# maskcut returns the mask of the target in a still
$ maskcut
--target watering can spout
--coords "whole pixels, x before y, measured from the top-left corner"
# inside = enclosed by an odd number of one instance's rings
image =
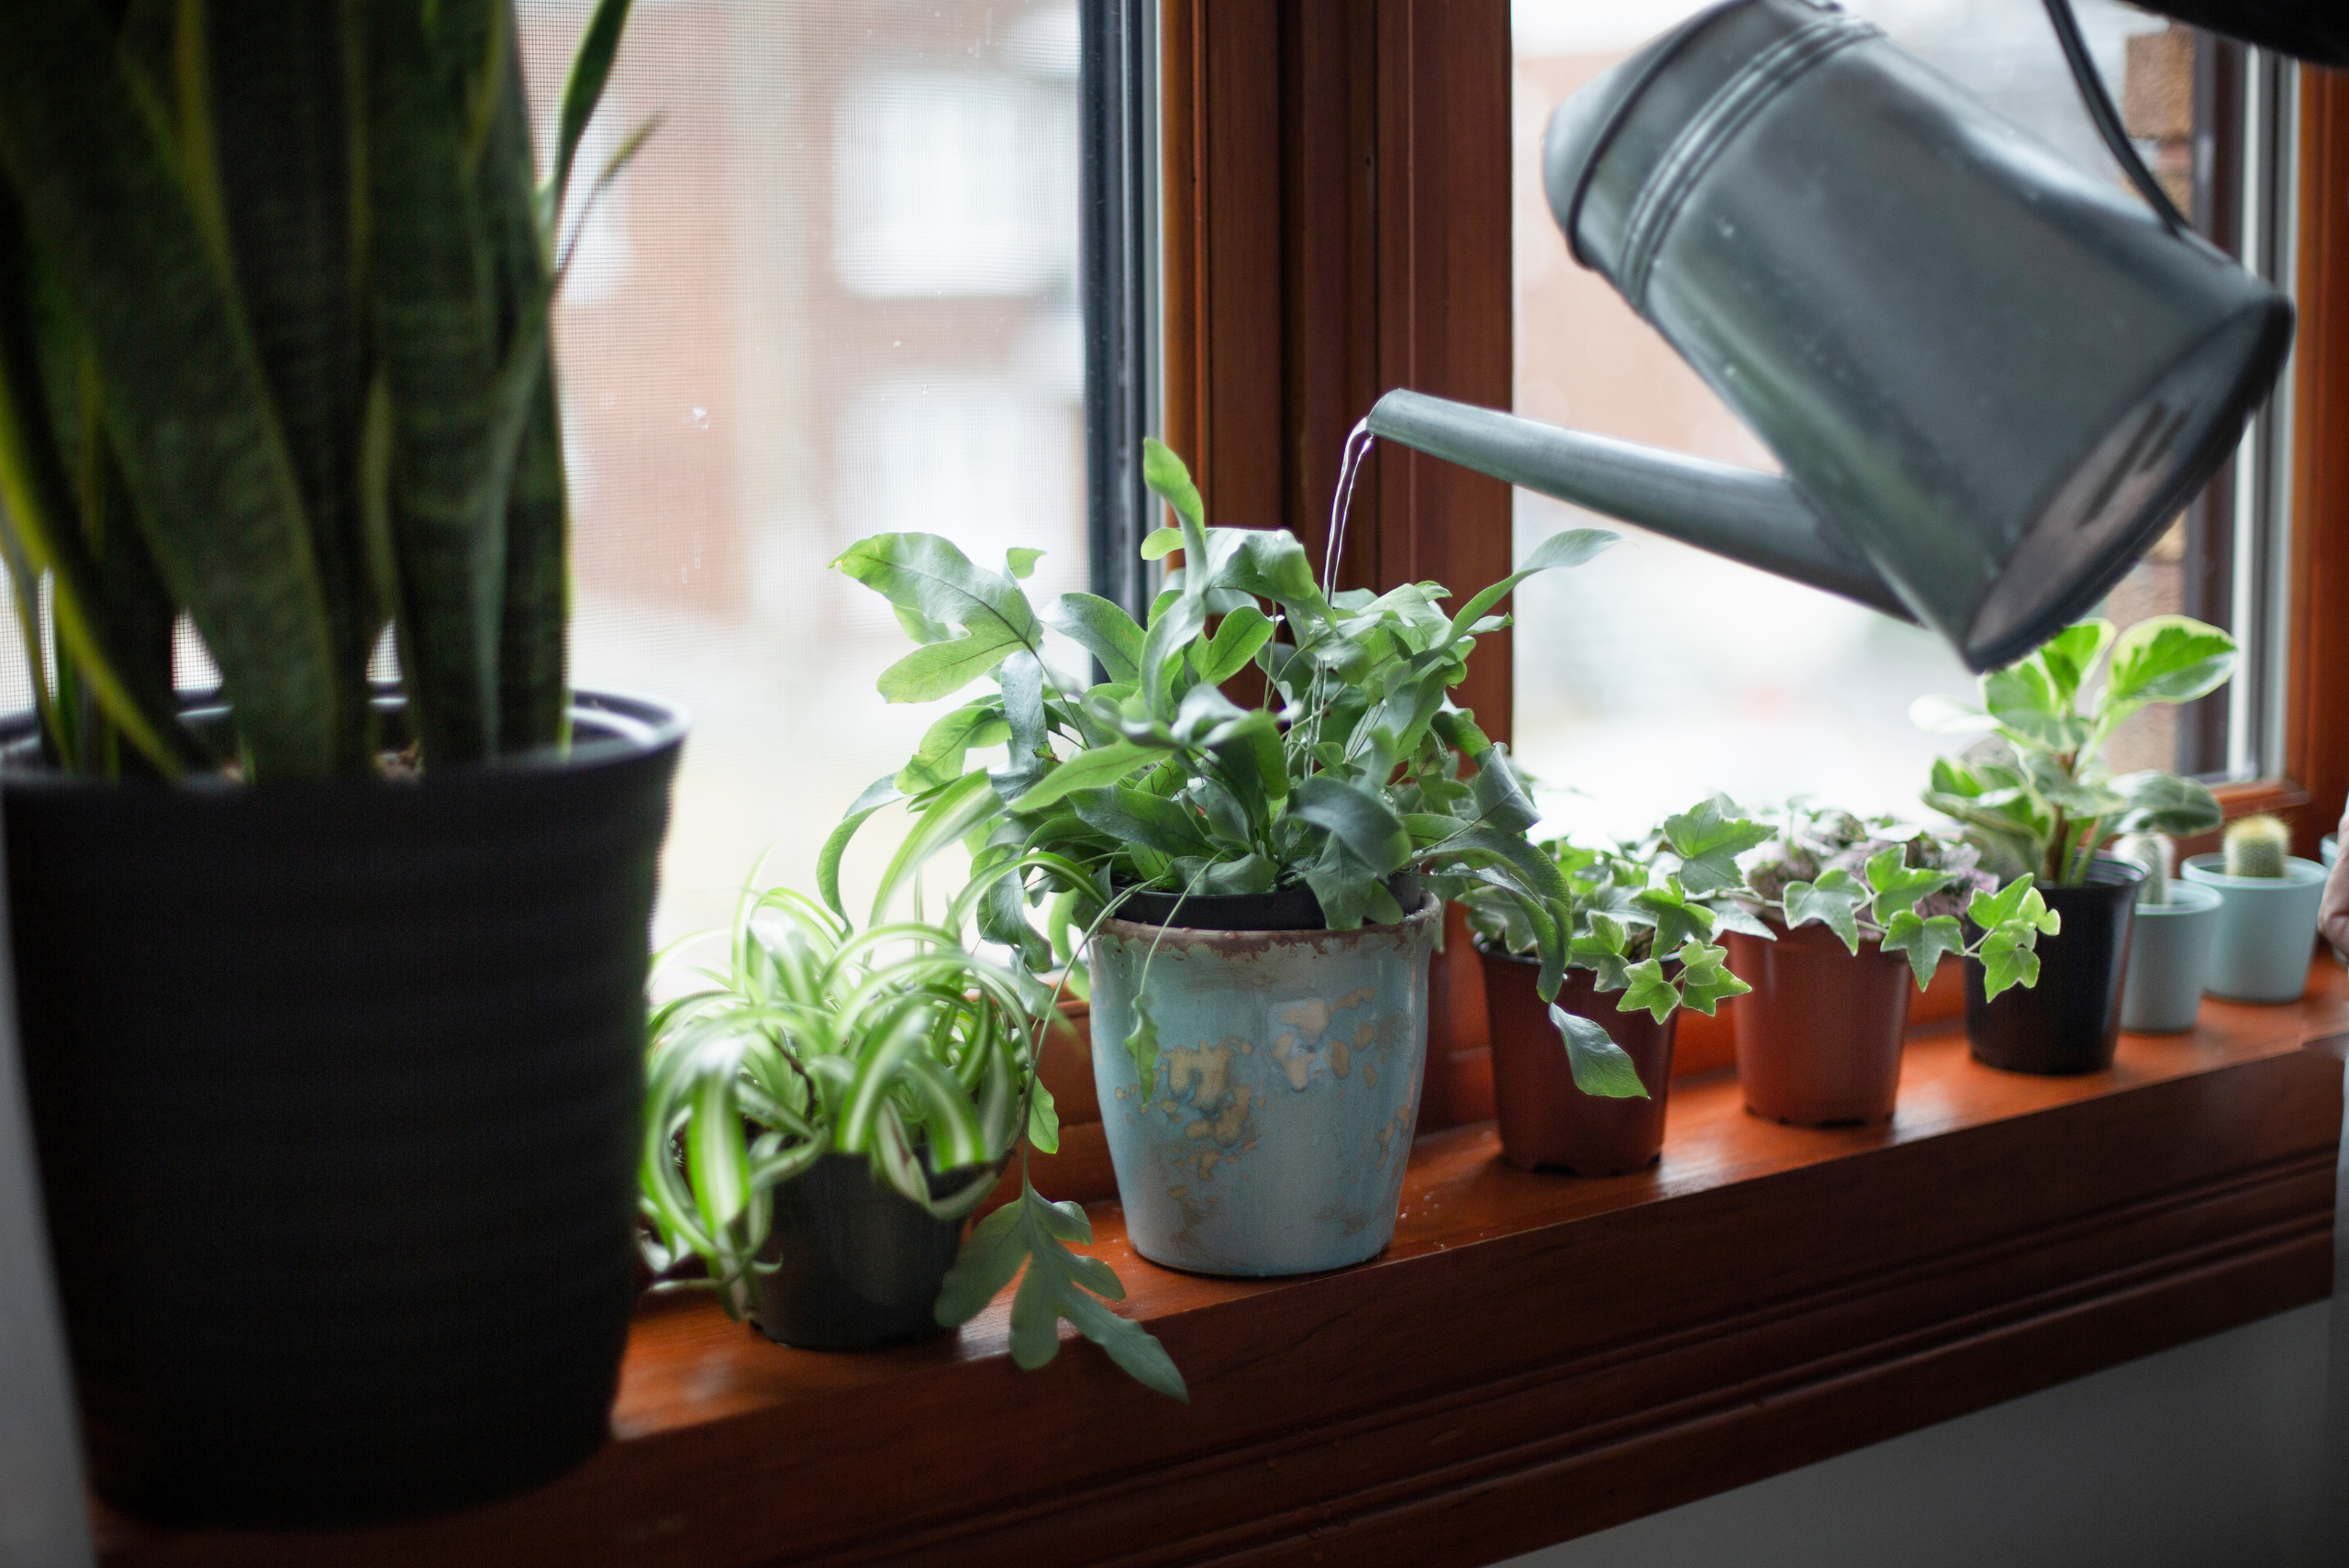
[[[1777,476],[1547,425],[1500,412],[1406,390],[1395,390],[1382,397],[1367,417],[1372,434],[1527,489],[1660,533],[1734,561],[1826,590],[1899,618],[1915,621],[1913,613],[1862,555],[1837,537],[1790,484]]]

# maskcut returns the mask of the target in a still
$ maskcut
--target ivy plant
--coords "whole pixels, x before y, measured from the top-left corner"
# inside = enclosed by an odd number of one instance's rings
[[[1191,476],[1171,450],[1145,441],[1144,477],[1178,519],[1142,542],[1149,561],[1183,552],[1142,623],[1097,595],[1071,592],[1037,606],[1023,587],[1040,551],[1012,550],[999,573],[974,564],[948,539],[922,533],[883,534],[856,542],[833,564],[887,598],[917,647],[881,675],[878,689],[891,702],[938,702],[983,679],[993,688],[938,717],[907,763],[855,801],[819,860],[820,891],[837,912],[839,857],[862,823],[891,801],[907,801],[916,824],[885,872],[874,906],[877,919],[930,857],[958,840],[971,850],[980,935],[1014,949],[1032,972],[1075,962],[1082,938],[1136,888],[1197,897],[1309,886],[1331,930],[1405,918],[1391,878],[1409,871],[1440,897],[1485,889],[1520,910],[1542,962],[1542,995],[1553,998],[1564,971],[1573,896],[1562,870],[1526,838],[1538,816],[1511,760],[1451,697],[1479,637],[1508,623],[1495,608],[1528,575],[1587,561],[1618,537],[1598,529],[1570,530],[1549,539],[1515,572],[1448,612],[1440,584],[1337,592],[1288,531],[1208,527]],[[1093,656],[1106,680],[1063,684],[1043,662],[1045,628],[1061,630]],[[1145,1083],[1155,1070],[1155,1029],[1144,998],[1129,1047]],[[1247,706],[1223,689],[1252,668],[1262,696]],[[1006,749],[999,768],[971,761],[996,745]],[[1045,907],[1041,932],[1027,917],[1030,906]]]
[[[1768,828],[1744,820],[1724,797],[1714,797],[1670,818],[1642,840],[1595,848],[1555,838],[1538,846],[1567,883],[1566,939],[1569,964],[1590,971],[1599,994],[1620,994],[1618,1011],[1647,1011],[1660,1023],[1683,1005],[1710,1017],[1720,1002],[1751,989],[1726,967],[1726,949],[1713,940],[1723,929],[1770,935],[1742,901],[1738,856],[1771,836]],[[1560,1031],[1576,1085],[1586,1094],[1644,1098],[1635,1068],[1601,1026],[1552,1002],[1551,1017]],[[1472,889],[1462,898],[1471,928],[1485,944],[1521,956],[1534,955],[1540,937],[1519,903],[1487,887]]]
[[[1027,1149],[1056,1152],[1059,1127],[1052,1096],[1036,1073],[1037,1046],[1054,1016],[1052,992],[1027,972],[974,956],[961,940],[968,909],[952,906],[941,925],[898,921],[860,930],[814,900],[789,889],[745,890],[727,940],[727,966],[693,971],[706,984],[651,1012],[645,1140],[639,1171],[648,1259],[658,1273],[694,1254],[707,1265],[706,1285],[738,1320],[750,1310],[772,1219],[771,1192],[831,1151],[867,1158],[874,1178],[941,1219],[970,1214],[991,1194],[1015,1149],[1022,1164],[1021,1194],[974,1228],[934,1308],[941,1327],[963,1323],[1025,1267],[1012,1318],[1014,1361],[1033,1369],[1057,1353],[1056,1322],[1065,1318],[1142,1384],[1186,1400],[1184,1379],[1153,1335],[1100,1304],[1124,1296],[1113,1270],[1065,1244],[1091,1240],[1081,1208],[1045,1201],[1026,1176]]]
[[[1865,821],[1847,811],[1789,806],[1783,830],[1746,868],[1744,891],[1753,908],[1788,929],[1816,922],[1828,928],[1856,955],[1864,939],[1907,957],[1920,992],[1929,984],[1944,955],[1976,959],[1984,965],[1986,995],[1993,998],[2012,985],[2035,986],[2039,970],[2036,939],[2060,932],[2060,921],[2025,873],[2000,889],[1997,878],[1980,868],[1978,847],[1955,834],[1904,831],[1888,817]],[[1969,943],[1960,916],[1971,918],[1979,934]]]
[[[2238,659],[2237,645],[2225,630],[2180,615],[2141,620],[2119,635],[2111,621],[2092,618],[2067,628],[2023,660],[1983,675],[1976,704],[1939,696],[1920,699],[1911,715],[1921,727],[1949,732],[1989,732],[1964,758],[1936,760],[1923,799],[1927,805],[1967,825],[2002,874],[2033,874],[2045,885],[2076,885],[2085,880],[2095,854],[2114,838],[2129,833],[2195,834],[2218,827],[2222,813],[2211,792],[2199,782],[2157,768],[2114,776],[2101,759],[2104,748],[2125,720],[2151,705],[2186,703],[2210,694],[2231,677]]]

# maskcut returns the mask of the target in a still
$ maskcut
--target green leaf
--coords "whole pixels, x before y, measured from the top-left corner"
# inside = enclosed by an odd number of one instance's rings
[[[1710,908],[1689,900],[1676,876],[1666,876],[1662,885],[1643,889],[1633,894],[1630,901],[1631,907],[1649,917],[1654,927],[1653,951],[1663,953],[1675,951],[1687,941],[1711,938],[1716,921]]]
[[[1751,986],[1726,968],[1726,948],[1690,941],[1683,945],[1677,955],[1682,966],[1680,986],[1681,1003],[1708,1017],[1713,1017],[1719,1002],[1750,992]]]
[[[2111,621],[2093,617],[2076,624],[2056,634],[2037,651],[2036,657],[2044,667],[2061,711],[2068,713],[2098,661],[2112,642],[2116,633]]]
[[[2019,740],[2057,752],[2073,752],[2087,740],[2090,728],[2088,721],[2075,715],[2068,704],[2060,698],[2043,666],[2032,658],[1985,674],[1981,684],[1985,707],[2002,728]]]
[[[2022,875],[1995,893],[1976,893],[1970,901],[1967,915],[1978,926],[1988,931],[2016,922],[2025,923],[2043,934],[2060,935],[2061,917],[2054,911],[2048,909],[2031,875]]]
[[[2025,939],[2002,927],[1983,938],[1977,955],[1984,967],[1986,998],[1994,998],[2012,986],[2034,987],[2039,976],[2041,962]]]
[[[887,597],[892,604],[940,623],[964,627],[965,635],[920,648],[884,672],[878,685],[883,696],[893,702],[928,701],[947,695],[992,670],[1014,651],[1041,651],[1040,627],[1030,605],[1016,581],[976,568],[950,539],[926,533],[880,534],[857,542],[831,563],[842,573]]]
[[[578,147],[605,89],[630,8],[629,0],[600,0],[582,35],[565,82],[559,117],[555,165],[543,207],[542,223],[550,247],[562,213]]]
[[[985,773],[973,772],[948,785],[924,801],[913,826],[885,873],[873,906],[870,924],[879,925],[897,894],[928,860],[1006,808]]]
[[[1541,815],[1525,788],[1515,764],[1503,748],[1492,747],[1478,761],[1478,772],[1469,783],[1477,821],[1503,832],[1523,833],[1538,822]]]
[[[1032,575],[1036,562],[1048,552],[1039,549],[1014,547],[1006,550],[1006,575],[1016,581],[1022,581]]]
[[[1218,529],[1215,533],[1237,536],[1230,557],[1219,565],[1217,585],[1267,599],[1302,614],[1308,622],[1326,620],[1330,608],[1323,600],[1310,562],[1301,543],[1286,529]]]
[[[2099,722],[2107,728],[2119,721],[2111,710],[2131,709],[2150,703],[2183,703],[2206,695],[2232,676],[2239,656],[2236,642],[2224,629],[2182,616],[2159,616],[2134,624],[2121,635],[2113,650],[2107,684],[2099,703]]]
[[[1184,806],[1140,789],[1123,786],[1085,795],[1073,802],[1080,819],[1115,840],[1146,846],[1166,855],[1207,855],[1213,851],[1197,817]]]
[[[1647,1010],[1657,1023],[1664,1022],[1680,1003],[1679,994],[1664,974],[1660,960],[1652,957],[1628,968],[1626,993],[1617,1005],[1620,1011]]]
[[[1133,1025],[1122,1044],[1134,1064],[1141,1094],[1146,1100],[1154,1091],[1159,1042],[1158,1023],[1152,1015],[1152,1003],[1146,993],[1137,993],[1131,1000]]]
[[[916,752],[896,777],[896,788],[907,795],[918,795],[941,786],[962,775],[967,751],[1003,743],[1009,736],[999,698],[982,698],[953,709],[937,720],[928,728]]]
[[[1953,916],[1939,916],[1927,919],[1920,917],[1913,908],[1903,908],[1894,913],[1887,923],[1881,944],[1884,951],[1901,952],[1909,958],[1920,992],[1928,986],[1943,954],[1964,955],[1966,947],[1958,920]]]
[[[1444,638],[1447,643],[1456,639],[1525,579],[1547,570],[1571,567],[1584,563],[1620,540],[1620,536],[1606,529],[1576,528],[1552,534],[1530,553],[1521,568],[1474,595],[1452,619]]]
[[[1411,840],[1393,810],[1373,790],[1325,773],[1314,774],[1297,783],[1291,795],[1291,813],[1327,830],[1375,874],[1384,875],[1400,869],[1411,858]]]
[[[1855,911],[1867,898],[1866,890],[1840,867],[1824,871],[1816,882],[1795,881],[1787,884],[1782,895],[1782,906],[1789,929],[1815,921],[1829,928],[1853,953],[1857,954],[1860,941]]]
[[[1153,618],[1144,637],[1139,663],[1138,684],[1150,714],[1163,718],[1172,717],[1173,688],[1189,648],[1203,631],[1208,613],[1203,596],[1186,593],[1172,599]]]
[[[1252,605],[1226,613],[1212,639],[1194,654],[1193,663],[1202,682],[1209,687],[1217,686],[1246,666],[1274,633],[1272,619]]]
[[[2125,810],[2111,827],[2115,833],[2165,833],[2181,837],[2210,831],[2221,825],[2224,814],[2214,795],[2200,782],[2160,770],[2145,770],[2110,780],[2110,790],[2126,803]]]
[[[1662,826],[1667,841],[1681,860],[1680,881],[1690,894],[1703,895],[1742,886],[1742,875],[1736,864],[1736,856],[1770,840],[1773,828],[1745,818],[1727,795],[1717,795],[1688,811],[1666,818]]]
[[[1165,757],[1164,750],[1121,740],[1107,747],[1082,751],[1046,773],[1042,780],[1012,803],[1011,810],[1023,815],[1032,814],[1052,805],[1075,790],[1105,787],[1121,781],[1143,762]]]
[[[1865,877],[1871,895],[1871,917],[1879,926],[1887,925],[1895,913],[1910,910],[1917,903],[1952,884],[1954,877],[1943,872],[1906,867],[1903,849],[1895,846],[1872,856],[1865,864]]]
[[[847,845],[863,822],[884,806],[904,797],[892,776],[884,776],[863,790],[822,845],[818,864],[818,888],[826,905],[845,920],[847,917],[839,888],[839,868]]]
[[[1600,1025],[1553,1004],[1550,1007],[1550,1017],[1561,1033],[1575,1087],[1585,1094],[1604,1098],[1646,1098],[1650,1097],[1631,1060]]]
[[[1083,646],[1097,659],[1110,682],[1129,684],[1138,682],[1144,632],[1123,607],[1105,598],[1084,593],[1066,593],[1049,603],[1041,614],[1044,622]]]
[[[1163,527],[1153,530],[1143,540],[1140,550],[1141,557],[1147,561],[1158,561],[1183,548],[1183,535],[1180,528]]]
[[[1169,504],[1186,523],[1204,528],[1204,504],[1186,465],[1178,456],[1154,437],[1143,438],[1143,479],[1149,489]]]

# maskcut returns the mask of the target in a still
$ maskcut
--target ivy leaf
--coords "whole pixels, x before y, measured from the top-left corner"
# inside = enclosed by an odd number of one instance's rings
[[[2040,971],[2040,962],[2027,936],[2019,936],[2004,925],[1985,937],[1976,955],[1984,966],[1986,998],[1994,998],[2017,984],[2028,988],[2036,984]]]
[[[1647,1010],[1657,1023],[1664,1022],[1679,1004],[1679,994],[1664,973],[1661,960],[1652,957],[1628,968],[1626,994],[1617,1005],[1620,1011]]]
[[[2183,703],[2203,696],[2232,677],[2239,656],[2235,639],[2221,628],[2185,616],[2159,616],[2136,623],[2121,635],[2112,651],[2108,682],[2099,705],[2099,721],[2108,730],[2128,713],[2151,702]]]
[[[1712,1018],[1719,1002],[1750,992],[1751,986],[1726,968],[1726,948],[1703,944],[1693,940],[1683,945],[1677,955],[1682,966],[1680,987],[1682,1004]]]
[[[1703,895],[1742,885],[1742,876],[1735,862],[1738,855],[1772,839],[1773,828],[1743,817],[1729,796],[1717,795],[1687,811],[1666,818],[1662,826],[1667,841],[1681,860],[1680,881],[1688,893]]]
[[[1560,1031],[1575,1086],[1584,1094],[1605,1098],[1649,1098],[1632,1061],[1598,1023],[1572,1013],[1553,1003],[1550,1007],[1550,1017]]]
[[[2031,874],[2019,877],[1996,893],[1976,893],[1969,904],[1967,914],[1976,926],[1990,931],[2017,921],[2032,927],[2036,932],[2051,936],[2060,934],[2061,927],[2060,914],[2047,907]]]
[[[1044,623],[1066,635],[1096,657],[1111,683],[1130,684],[1138,682],[1144,631],[1123,607],[1105,598],[1085,593],[1065,593],[1050,602],[1040,614]]]
[[[1724,896],[1702,900],[1704,906],[1715,915],[1717,931],[1733,931],[1765,940],[1775,940],[1777,935],[1744,904],[1735,897]]]
[[[1662,886],[1647,888],[1633,895],[1630,902],[1635,909],[1649,917],[1654,923],[1653,952],[1661,953],[1675,951],[1689,940],[1710,939],[1716,923],[1712,911],[1701,904],[1689,901],[1677,876],[1666,876]]]
[[[1898,847],[1882,851],[1865,862],[1865,877],[1871,895],[1871,916],[1879,926],[1887,925],[1894,914],[1911,909],[1919,902],[1948,885],[1954,880],[1948,873],[1905,866],[1904,850]]]
[[[1101,1260],[1072,1251],[1066,1242],[1090,1243],[1093,1232],[1081,1207],[1073,1202],[1047,1203],[1024,1178],[1022,1195],[976,1224],[943,1282],[933,1315],[942,1327],[956,1327],[973,1318],[1025,1268],[1011,1312],[1012,1360],[1025,1371],[1051,1362],[1060,1348],[1056,1323],[1064,1318],[1130,1375],[1155,1392],[1188,1403],[1186,1383],[1158,1340],[1141,1326],[1110,1311],[1100,1299],[1123,1300],[1125,1293],[1114,1272]]]
[[[1824,871],[1815,882],[1791,882],[1783,889],[1782,905],[1789,929],[1815,921],[1829,928],[1854,955],[1860,948],[1855,909],[1868,899],[1866,890],[1840,866]]]
[[[1909,961],[1920,992],[1927,988],[1943,954],[1963,955],[1966,950],[1963,933],[1955,916],[1940,916],[1928,919],[1920,917],[1913,908],[1905,907],[1893,914],[1886,925],[1882,944],[1884,951],[1902,952]]]

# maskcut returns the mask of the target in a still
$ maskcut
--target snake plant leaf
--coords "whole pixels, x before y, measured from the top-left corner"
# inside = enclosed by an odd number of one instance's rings
[[[1584,1094],[1608,1098],[1650,1098],[1631,1059],[1600,1025],[1553,1003],[1549,1009],[1551,1019],[1560,1031],[1575,1084]],[[1622,1007],[1631,1011],[1631,1006],[1628,997]]]
[[[2110,711],[2103,718],[2108,728],[2128,712],[2150,703],[2184,703],[2207,695],[2232,676],[2239,657],[2236,640],[2221,628],[2185,616],[2154,617],[2131,626],[2119,639],[2112,651],[2103,705]]]
[[[31,241],[52,264],[95,354],[106,388],[112,440],[145,542],[172,596],[188,606],[218,662],[254,777],[324,776],[335,771],[340,725],[358,721],[340,706],[333,637],[298,478],[219,237],[180,174],[181,165],[93,6],[64,4],[0,7],[0,161],[21,203]]]
[[[1913,908],[1901,908],[1887,920],[1881,944],[1883,951],[1900,952],[1909,959],[1920,992],[1929,985],[1943,955],[1964,955],[1966,944],[1959,922],[1954,916],[1920,917]]]
[[[1679,876],[1683,885],[1690,894],[1706,895],[1742,886],[1742,875],[1736,863],[1736,857],[1772,838],[1770,827],[1744,818],[1728,796],[1717,795],[1687,811],[1665,818],[1662,826],[1667,841],[1682,862]]]
[[[1131,684],[1138,680],[1144,632],[1124,607],[1090,593],[1066,593],[1049,602],[1040,614],[1044,622],[1078,643],[1095,656],[1111,682]]]
[[[597,106],[610,73],[630,10],[630,0],[599,0],[585,29],[582,33],[564,86],[559,118],[553,172],[540,197],[540,224],[547,246],[551,249],[567,195],[577,150]]]
[[[1726,968],[1727,950],[1722,947],[1691,940],[1683,945],[1676,955],[1682,967],[1679,985],[1681,1004],[1709,1017],[1714,1017],[1719,1003],[1751,991],[1751,986]]]
[[[1620,536],[1608,529],[1575,528],[1553,534],[1535,548],[1520,569],[1472,596],[1452,618],[1444,635],[1447,643],[1457,639],[1526,579],[1549,570],[1572,567],[1586,562],[1620,539]]]

